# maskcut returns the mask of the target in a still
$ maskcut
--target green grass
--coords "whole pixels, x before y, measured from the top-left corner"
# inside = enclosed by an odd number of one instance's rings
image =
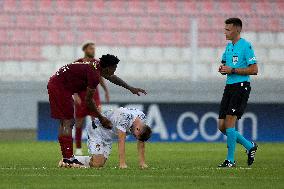
[[[159,189],[176,188],[231,188],[258,188],[284,188],[284,165],[283,161],[284,153],[284,144],[278,144],[266,143],[260,144],[260,148],[258,152],[256,161],[252,168],[248,168],[246,164],[246,156],[242,147],[238,146],[236,154],[237,164],[237,168],[233,169],[219,169],[215,167],[224,160],[226,153],[226,145],[223,143],[157,143],[147,144],[147,162],[150,167],[146,170],[140,170],[138,167],[136,147],[136,143],[131,143],[127,144],[127,163],[129,168],[125,170],[116,169],[118,160],[117,153],[117,144],[113,144],[113,152],[105,168],[100,170],[90,169],[63,169],[57,168],[57,164],[60,157],[57,143],[38,142],[18,141],[12,142],[0,142],[0,188],[6,189],[11,188],[37,188],[35,189],[44,188],[77,188],[112,188],[137,189],[141,188],[145,189],[154,188]]]

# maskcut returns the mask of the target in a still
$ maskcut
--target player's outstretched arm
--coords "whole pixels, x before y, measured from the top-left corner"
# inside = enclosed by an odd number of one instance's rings
[[[112,76],[105,78],[107,79],[111,82],[126,89],[127,89],[132,92],[132,93],[138,95],[139,97],[141,92],[142,93],[146,95],[147,93],[144,89],[138,88],[133,87],[129,85],[124,81],[122,79],[115,75],[112,75]]]
[[[125,145],[126,133],[119,130],[118,131],[118,144],[119,160],[119,168],[123,169],[127,168],[125,154]]]
[[[145,169],[143,168],[148,168],[148,166],[145,162],[145,142],[139,141],[138,139],[137,144],[137,145],[139,160],[139,164],[140,168]]]
[[[97,116],[97,117],[102,125],[104,127],[110,129],[112,128],[112,123],[105,117],[104,117],[98,109],[93,99],[93,96],[96,89],[92,89],[88,87],[87,86],[86,97],[86,104],[88,108],[91,112],[95,112]]]

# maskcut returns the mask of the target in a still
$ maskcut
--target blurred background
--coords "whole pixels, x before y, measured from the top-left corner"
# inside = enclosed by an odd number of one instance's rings
[[[248,136],[255,140],[268,141],[274,137],[275,141],[284,141],[283,135],[284,99],[284,0],[260,0],[256,1],[244,0],[239,1],[229,0],[181,0],[177,1],[169,0],[90,0],[0,0],[0,126],[0,140],[16,139],[51,139],[46,136],[50,130],[57,130],[53,120],[49,119],[48,97],[46,87],[49,77],[62,66],[71,62],[83,56],[81,49],[82,44],[87,41],[95,41],[97,58],[106,53],[117,55],[121,61],[118,68],[117,74],[132,85],[144,88],[149,92],[147,96],[137,97],[124,90],[109,83],[112,106],[126,105],[139,107],[151,115],[149,119],[157,135],[153,140],[160,141],[220,141],[224,140],[216,128],[218,105],[221,99],[226,78],[217,72],[222,54],[227,42],[223,34],[224,20],[230,17],[238,17],[242,19],[243,25],[242,37],[251,42],[255,51],[259,67],[259,74],[252,77],[252,89],[247,116],[249,120],[243,120],[242,125],[251,125],[252,130]],[[269,137],[265,138],[263,133],[268,131]]]

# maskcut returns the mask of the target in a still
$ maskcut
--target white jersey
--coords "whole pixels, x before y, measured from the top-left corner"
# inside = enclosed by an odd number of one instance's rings
[[[119,130],[126,133],[126,135],[132,134],[131,133],[131,129],[136,118],[139,117],[144,123],[146,122],[146,118],[145,114],[141,111],[137,109],[133,108],[124,108],[123,107],[113,110],[109,110],[105,112],[103,112],[103,116],[104,116],[110,120],[112,124],[112,129],[107,129],[102,126],[100,122],[97,118],[94,121],[94,125],[91,124],[87,125],[88,143],[89,152],[92,154],[104,154],[106,158],[109,156],[111,150],[111,146],[113,139],[117,138],[118,134],[118,130]],[[96,147],[99,146],[98,148]]]

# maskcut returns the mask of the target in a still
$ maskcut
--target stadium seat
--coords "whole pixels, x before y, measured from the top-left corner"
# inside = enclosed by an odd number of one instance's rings
[[[178,1],[175,1],[167,0],[165,1],[160,1],[162,2],[161,6],[162,4],[162,8],[163,12],[170,14],[175,14],[179,13],[178,5]]]
[[[268,63],[268,50],[265,48],[254,48],[256,58],[258,63],[263,64],[264,62],[264,64]]]
[[[10,0],[4,0],[3,3],[3,11],[8,12],[17,12],[18,10],[18,2],[20,1]]]
[[[88,14],[88,13],[90,10],[90,1],[81,0],[77,0],[72,2],[73,3],[73,7],[72,12],[75,14]]]
[[[215,10],[214,3],[214,1],[212,0],[208,0],[206,1],[199,1],[198,3],[200,6],[200,12],[201,12],[207,15],[209,14],[213,14]]]
[[[191,15],[195,15],[200,13],[200,11],[198,9],[198,3],[193,1],[178,1],[180,10],[184,15],[190,14]]]
[[[53,61],[58,59],[58,55],[59,51],[57,46],[51,45],[45,45],[47,46],[42,46],[41,49],[41,57],[44,59],[51,61]]]
[[[0,18],[1,28],[12,28],[16,27],[16,23],[14,21],[14,17],[8,14],[0,14]]]
[[[276,39],[277,44],[280,46],[284,47],[284,33],[280,32],[282,33],[278,33]]]
[[[283,62],[284,58],[284,49],[282,48],[283,49],[276,48],[273,48],[269,49],[269,58],[270,62],[277,62],[275,63]]]
[[[260,32],[262,33],[258,33],[258,40],[256,41],[256,45],[259,46],[264,46],[269,47],[274,45],[276,41],[275,37],[276,37],[273,33],[269,32]]]
[[[41,1],[37,1],[38,3],[38,5],[39,9],[38,7],[39,12],[44,13],[50,13],[55,12],[55,11],[54,7],[57,6],[53,4],[55,4],[54,1],[48,0],[39,0]]]
[[[169,61],[172,63],[178,64],[181,56],[181,53],[180,48],[172,47],[166,47],[163,49],[164,53],[164,60]]]
[[[141,14],[145,12],[145,3],[143,1],[137,0],[130,0],[132,1],[127,1],[128,5],[128,7],[127,12],[135,14]]]
[[[109,1],[105,2],[110,4],[106,7],[110,7],[109,8],[112,13],[121,13],[126,12],[126,7],[127,3],[126,5],[127,2],[123,0],[111,0],[113,1]]]
[[[146,4],[147,2],[147,12],[151,14],[152,13],[157,14],[162,12],[164,10],[161,10],[161,8],[159,0],[152,0],[150,1],[145,1]]]
[[[163,56],[163,52],[161,48],[159,47],[148,47],[146,48],[145,49],[145,60],[157,61],[162,60]]]
[[[131,47],[133,48],[129,48],[128,53],[130,54],[128,54],[129,56],[127,57],[135,61],[141,61],[145,60],[145,53],[144,48],[138,47]]]
[[[175,18],[175,28],[178,30],[183,30],[188,31],[190,30],[191,20],[191,19],[186,16],[179,16]]]
[[[73,53],[77,50],[74,48],[76,48],[75,46],[65,45],[61,45],[63,46],[59,46],[59,52],[58,56],[59,60],[67,61],[66,62],[66,64],[72,61],[73,61],[74,57],[75,59],[75,54]]]
[[[208,64],[210,64],[214,63],[215,59],[214,61],[214,57],[218,56],[217,55],[217,51],[213,48],[199,48],[198,54],[198,58],[200,62]]]
[[[33,25],[33,21],[32,16],[28,15],[17,15],[16,20],[16,27],[25,28],[29,28]]]
[[[50,25],[49,22],[48,17],[45,15],[37,15],[36,18],[33,19],[33,23],[32,26],[36,28],[44,29],[48,29]]]
[[[56,12],[64,14],[72,14],[72,11],[73,1],[65,0],[57,0],[59,1],[54,1],[56,5],[55,6]]]
[[[90,4],[91,8],[91,11],[94,11],[96,13],[104,13],[108,11],[108,9],[106,5],[106,2],[103,0],[98,0],[94,1],[91,1],[91,6]]]
[[[18,2],[20,3],[18,11],[23,12],[32,13],[36,11],[37,7],[37,1],[35,0],[23,0]]]
[[[255,43],[257,40],[257,33],[255,32],[243,32],[242,35],[243,39],[244,38],[253,44],[255,44]]]

